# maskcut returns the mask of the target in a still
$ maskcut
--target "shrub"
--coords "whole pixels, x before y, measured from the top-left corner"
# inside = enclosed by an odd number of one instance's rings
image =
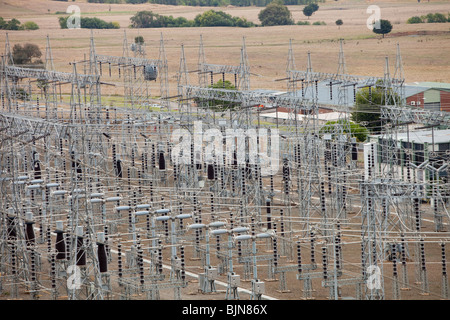
[[[150,28],[173,27],[209,27],[220,26],[243,27],[251,27],[255,25],[244,18],[234,17],[224,12],[219,11],[210,10],[196,16],[194,20],[188,20],[183,17],[174,18],[173,16],[164,16],[148,11],[141,11],[137,13],[129,19],[132,21],[131,28]]]
[[[325,25],[327,24],[323,21],[317,21],[312,24],[313,25]]]
[[[224,26],[251,27],[255,25],[244,18],[234,17],[224,12],[220,11],[210,10],[196,16],[194,20],[195,26],[200,27]]]
[[[407,20],[407,24],[412,24],[423,23],[423,20],[418,16],[414,16],[412,17]]]
[[[89,3],[100,3],[115,4],[122,3],[122,0],[88,0]]]
[[[254,6],[259,7],[265,7],[274,0],[148,0],[148,2],[157,4],[174,5],[195,6],[199,6],[224,7],[230,5],[242,7]],[[325,0],[285,0],[280,3],[287,5],[305,5],[316,2],[325,2]]]
[[[116,22],[107,22],[98,18],[81,17],[80,23],[80,27],[82,28],[93,29],[119,29],[120,25]],[[69,17],[59,17],[59,23],[61,28],[63,29],[67,29],[67,21]]]
[[[39,27],[35,22],[29,21],[27,22],[25,22],[24,25],[23,24],[25,30],[35,30],[39,29]]]
[[[433,19],[435,23],[445,23],[447,22],[447,18],[443,14],[439,13],[435,13],[433,16]]]
[[[444,14],[438,13],[429,13],[429,14],[421,16],[422,17],[416,16],[414,16],[408,19],[407,22],[408,24],[425,23],[425,22],[430,23],[441,23],[450,22],[450,14],[447,15],[447,18]]]
[[[18,20],[14,18],[8,21],[5,21],[1,16],[0,18],[0,29],[9,30],[35,30],[39,29],[39,26],[34,22],[30,21],[23,24]]]
[[[310,25],[310,22],[308,21],[299,21],[295,24],[300,25]]]

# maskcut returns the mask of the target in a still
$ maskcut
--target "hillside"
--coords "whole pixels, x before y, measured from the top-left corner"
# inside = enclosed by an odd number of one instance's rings
[[[90,31],[85,29],[77,30],[60,30],[57,11],[64,12],[68,5],[77,4],[80,8],[82,16],[100,18],[109,22],[116,21],[122,27],[118,30],[94,30],[97,52],[105,54],[121,55],[124,29],[129,39],[141,34],[146,41],[148,55],[152,58],[157,58],[160,35],[163,33],[168,60],[171,88],[174,88],[179,63],[181,43],[185,45],[188,68],[195,71],[198,55],[199,35],[203,35],[207,62],[234,65],[239,63],[240,47],[245,36],[252,75],[251,84],[252,88],[266,88],[285,89],[285,83],[273,80],[283,77],[286,66],[289,39],[293,40],[297,68],[301,69],[306,67],[306,52],[311,51],[313,67],[316,71],[333,72],[337,69],[338,53],[338,39],[343,38],[345,42],[344,48],[348,72],[363,75],[382,75],[384,71],[384,57],[388,54],[393,69],[396,43],[399,43],[402,51],[406,81],[435,81],[450,82],[450,32],[450,23],[406,24],[406,20],[411,16],[437,12],[447,13],[450,9],[448,2],[387,1],[379,1],[382,18],[390,20],[395,28],[383,39],[366,28],[366,21],[370,15],[366,11],[370,1],[329,1],[320,5],[320,9],[309,19],[311,23],[315,21],[324,21],[326,26],[291,26],[240,28],[228,28],[224,27],[206,28],[129,29],[130,17],[140,10],[149,10],[159,14],[192,19],[199,13],[211,9],[211,7],[172,6],[153,4],[97,4],[84,1],[66,2],[39,0],[32,1],[20,0],[1,0],[0,5],[3,19],[18,18],[21,22],[35,21],[41,29],[33,31],[9,31],[10,44],[30,42],[38,44],[45,52],[45,36],[50,35],[56,69],[63,71],[72,71],[69,62],[83,59],[84,54],[88,54]],[[244,17],[248,20],[259,24],[257,16],[261,7],[224,7],[220,9],[234,16]],[[289,6],[295,21],[308,20],[302,13],[303,6]],[[335,24],[336,19],[342,19],[344,23],[339,29]],[[5,31],[1,30],[0,42],[5,41]],[[198,81],[193,75],[191,81]]]

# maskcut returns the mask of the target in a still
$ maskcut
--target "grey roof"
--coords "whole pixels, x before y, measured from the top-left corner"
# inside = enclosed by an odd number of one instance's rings
[[[325,105],[340,105],[339,100],[339,85],[333,85],[331,88],[331,95],[330,92],[330,87],[329,82],[318,82],[318,103]],[[407,84],[404,87],[405,98],[407,98],[414,95],[431,89],[432,87]],[[354,96],[354,90],[353,86],[348,86],[341,89],[341,94],[345,94],[347,98],[347,106],[353,106],[355,97]],[[254,92],[264,94],[273,94],[277,93],[282,95],[284,94],[289,95],[289,92],[283,92],[275,90],[258,89],[256,90],[251,90]],[[310,100],[314,98],[315,90],[311,85],[305,90],[304,95],[305,99],[310,99]],[[300,88],[295,95],[300,96],[302,93]],[[356,91],[359,91],[358,85],[356,85]]]
[[[430,89],[430,88],[439,89],[444,89],[449,90],[450,88],[450,83],[436,82],[417,82],[415,83],[419,86],[426,87]]]
[[[421,144],[425,143],[432,144],[433,140],[433,130],[425,130],[421,131],[409,131],[409,142],[421,143]],[[450,141],[450,128],[445,130],[434,130],[434,144],[449,143]],[[401,133],[397,133],[397,141],[401,140],[406,142],[408,139],[408,134],[406,131]],[[384,135],[371,135],[371,137],[381,137]]]
[[[318,82],[318,92],[317,97],[319,105],[320,104],[336,105],[340,105],[339,100],[339,85],[335,85],[331,86],[331,91],[330,88],[329,82]],[[347,105],[352,106],[354,102],[354,97],[353,86],[350,86],[342,88],[341,94],[345,94],[347,97]],[[305,99],[314,99],[315,89],[313,86],[310,86],[305,90],[304,95]],[[297,95],[301,97],[301,89],[297,91]]]
[[[413,85],[406,85],[404,86],[405,90],[405,98],[412,96],[430,89],[430,87],[419,86]]]
[[[332,86],[332,95],[330,95],[330,88],[329,83],[325,82],[319,82],[318,85],[318,104],[340,105],[339,100],[339,86],[337,85]],[[411,96],[425,91],[430,89],[430,87],[421,86],[413,85],[404,85],[405,99]],[[343,94],[346,94],[347,98],[347,104],[351,107],[354,103],[354,93],[353,86],[349,86],[341,89]],[[315,90],[308,89],[305,93],[305,98],[312,99]],[[296,94],[301,95],[301,90]],[[358,85],[355,90],[357,91],[359,90]]]

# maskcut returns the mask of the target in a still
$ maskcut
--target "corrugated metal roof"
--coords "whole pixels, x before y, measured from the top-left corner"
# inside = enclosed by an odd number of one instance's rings
[[[450,83],[432,82],[416,82],[417,86],[425,87],[429,88],[444,89],[450,90]]]
[[[405,85],[404,88],[405,88],[404,93],[405,91],[405,98],[412,96],[430,89],[430,87],[421,86],[411,85]]]
[[[293,120],[295,116],[286,112],[272,112],[270,113],[263,113],[262,112],[261,117],[270,118],[277,118],[284,120],[290,119]],[[320,120],[327,121],[336,121],[342,118],[343,113],[337,112],[328,112],[330,113],[326,113],[318,114],[317,118]],[[307,116],[300,114],[299,114],[297,116],[298,121],[303,121],[301,120]]]
[[[330,90],[329,82],[318,82],[318,91],[317,96],[319,104],[340,105],[339,96],[339,85],[333,85]],[[450,83],[428,82],[418,82],[411,84],[405,84],[404,86],[405,98],[424,92],[433,88],[440,89],[450,89]],[[354,106],[354,95],[353,86],[348,86],[346,87],[340,88],[342,96],[346,96],[347,104],[349,106]],[[290,95],[290,92],[282,92],[274,90],[257,89],[259,90],[252,90],[264,94],[283,94]],[[315,94],[315,90],[314,86],[309,86],[307,90],[305,90],[304,95],[305,99],[312,99]],[[297,90],[296,96],[301,96],[301,90]],[[357,86],[356,91],[359,90]]]
[[[435,144],[448,143],[450,142],[450,128],[445,130],[434,130],[413,131],[409,132],[409,140],[410,142],[414,141],[416,143],[426,143],[430,144],[434,141]],[[407,142],[408,137],[408,133],[403,132],[401,133],[397,133],[397,141],[402,140]],[[371,137],[383,137],[383,135],[371,135]],[[433,136],[434,133],[434,138]]]
[[[320,104],[337,105],[343,104],[343,98],[340,104],[339,97],[339,85],[334,85],[330,87],[329,82],[318,82],[317,102]],[[341,88],[341,99],[346,95],[347,105],[351,107],[354,103],[354,97],[353,86],[349,86],[347,87]],[[310,86],[305,90],[304,95],[305,99],[313,99],[315,94],[316,94],[314,86]],[[297,92],[297,96],[301,96],[302,93],[300,89]]]

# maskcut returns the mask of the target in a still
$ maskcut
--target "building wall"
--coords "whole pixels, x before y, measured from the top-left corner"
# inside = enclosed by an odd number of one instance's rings
[[[440,110],[443,111],[450,112],[450,91],[444,90],[431,89],[424,92],[419,93],[411,96],[406,99],[408,106],[418,107],[423,108],[431,105],[440,103]],[[420,104],[417,103],[420,102]]]
[[[406,99],[407,103],[408,106],[419,107],[423,108],[424,102],[424,92],[422,92],[411,96]]]
[[[443,111],[450,112],[450,91],[442,91],[440,92],[441,110]]]

